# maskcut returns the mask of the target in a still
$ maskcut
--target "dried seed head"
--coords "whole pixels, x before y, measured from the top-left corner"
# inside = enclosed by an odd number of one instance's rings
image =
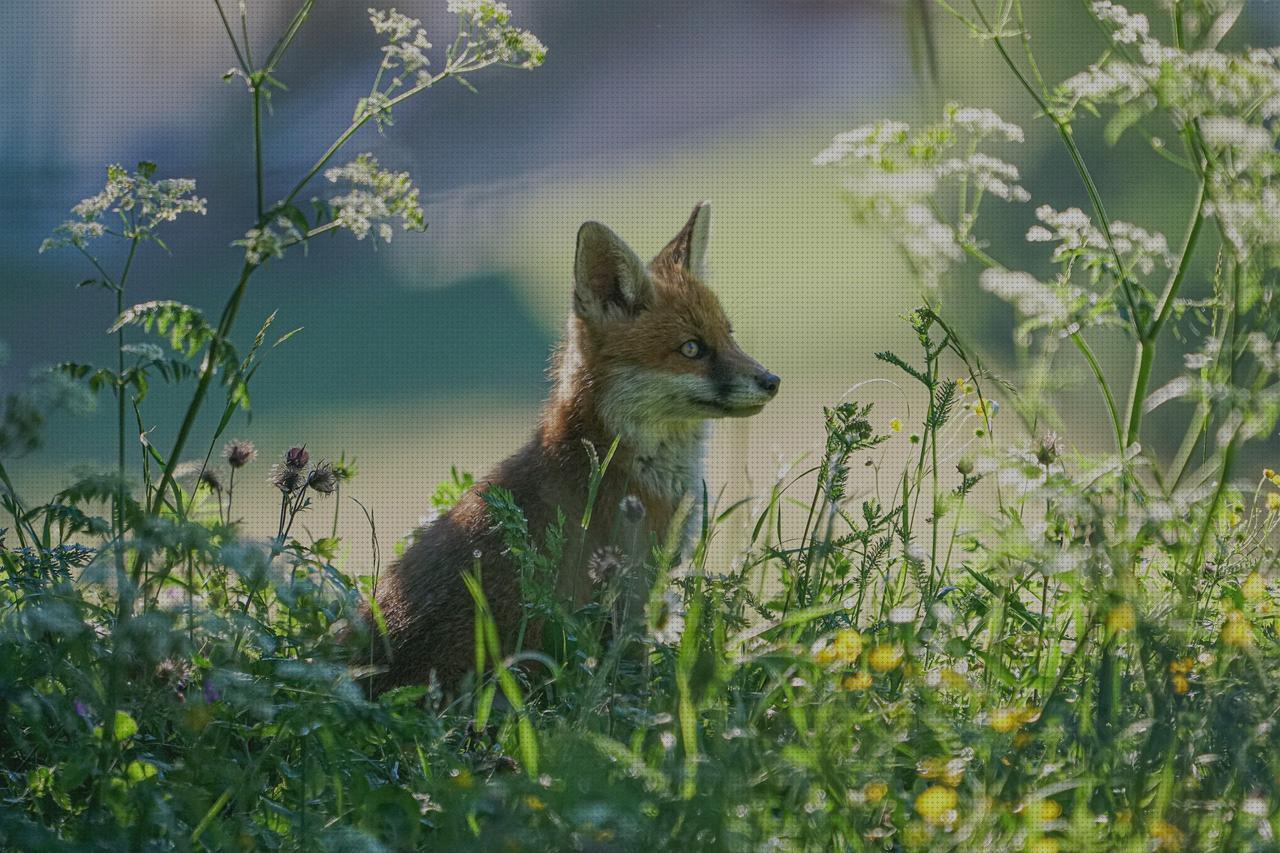
[[[304,446],[300,446],[289,449],[285,456],[285,463],[288,467],[301,470],[306,467],[310,457]]]
[[[626,495],[620,503],[620,508],[625,518],[629,521],[635,523],[644,519],[646,512],[644,505],[640,498],[635,495]]]
[[[252,462],[256,457],[257,453],[256,448],[252,442],[240,439],[229,442],[224,448],[223,455],[232,469],[238,469]]]
[[[1058,459],[1060,451],[1059,439],[1055,433],[1048,433],[1040,439],[1035,448],[1034,453],[1036,459],[1039,464],[1043,466],[1048,466]]]
[[[269,480],[282,492],[289,495],[305,485],[306,479],[304,472],[299,468],[293,467],[287,464],[277,464],[272,466]]]
[[[311,472],[307,481],[308,486],[322,495],[332,494],[337,489],[338,479],[330,463],[319,463]]]
[[[589,560],[587,566],[588,575],[593,584],[600,585],[605,585],[617,578],[625,568],[625,556],[621,550],[612,546],[606,546],[595,551]]]

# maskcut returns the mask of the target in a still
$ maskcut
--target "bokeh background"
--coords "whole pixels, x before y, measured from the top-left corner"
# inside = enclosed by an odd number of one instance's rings
[[[384,553],[426,513],[431,489],[454,465],[479,474],[528,438],[546,389],[545,362],[567,314],[574,233],[586,218],[607,222],[645,256],[661,248],[700,198],[713,201],[712,277],[746,349],[784,378],[781,395],[762,416],[718,428],[710,457],[709,484],[729,497],[765,491],[785,466],[821,448],[821,407],[853,395],[877,402],[877,418],[906,417],[913,398],[891,383],[860,384],[894,376],[872,353],[911,344],[901,316],[919,302],[918,286],[884,240],[853,225],[830,173],[810,163],[835,133],[881,117],[931,123],[948,100],[991,108],[1028,129],[1027,143],[1002,152],[1023,168],[1031,204],[988,203],[982,233],[998,256],[1037,272],[1045,261],[1021,240],[1039,203],[1087,208],[1087,199],[1059,143],[987,45],[935,12],[936,81],[914,59],[905,2],[749,0],[733,3],[674,0],[510,0],[516,19],[549,45],[547,64],[534,72],[494,69],[475,77],[478,94],[448,83],[401,107],[383,136],[370,126],[349,146],[414,175],[426,202],[429,230],[378,247],[340,234],[268,265],[252,282],[236,336],[245,345],[263,318],[278,308],[275,331],[304,330],[267,357],[254,381],[252,418],[238,416],[227,436],[253,439],[263,456],[241,481],[237,512],[255,534],[274,530],[275,502],[265,481],[268,463],[291,444],[304,443],[318,457],[355,457],[360,474],[346,493],[373,511]],[[175,298],[217,315],[238,274],[241,250],[231,247],[253,218],[251,124],[244,84],[219,79],[234,61],[212,2],[57,0],[1,12],[0,171],[0,335],[9,353],[0,370],[0,393],[22,386],[33,370],[63,360],[111,364],[113,307],[106,293],[74,286],[89,273],[75,251],[37,255],[37,246],[76,201],[102,188],[105,164],[154,160],[163,176],[194,177],[210,211],[165,229],[171,256],[148,245],[129,282],[129,301]],[[321,2],[278,73],[290,89],[276,94],[265,127],[268,200],[283,194],[346,125],[380,58],[363,2]],[[1136,134],[1108,148],[1098,121],[1084,122],[1079,136],[1113,216],[1165,232],[1176,243],[1187,207],[1171,171]],[[104,397],[95,411],[60,414],[49,424],[44,449],[7,463],[27,501],[43,500],[83,471],[107,467],[113,453],[113,408]],[[936,297],[993,369],[1017,375],[1010,308],[977,289],[972,268],[949,280]],[[1062,80],[1096,58],[1106,45],[1075,3],[1028,0],[1028,20],[1045,77]],[[1080,364],[1065,356],[1059,374],[1067,443],[1080,450],[1106,449],[1103,414]],[[154,386],[143,413],[160,449],[171,443],[188,390]],[[1250,2],[1232,40],[1257,46],[1280,42],[1280,2]],[[250,2],[252,44],[265,53],[289,18],[292,3]],[[370,564],[371,532],[355,505],[344,505],[340,524],[352,572]],[[422,18],[437,44],[453,37],[444,0],[399,0],[400,11]],[[1096,344],[1124,388],[1130,344],[1117,334]],[[331,505],[307,519],[317,534],[328,533]],[[113,269],[123,259],[99,245]],[[1171,353],[1161,376],[1177,369]],[[1132,6],[1156,14],[1156,2]]]

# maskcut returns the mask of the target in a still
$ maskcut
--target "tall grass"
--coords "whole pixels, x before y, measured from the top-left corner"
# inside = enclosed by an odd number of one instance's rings
[[[0,465],[0,501],[10,520],[0,547],[1,836],[12,849],[146,848],[518,849],[1270,849],[1275,845],[1280,767],[1274,591],[1280,474],[1236,471],[1240,447],[1275,430],[1277,221],[1275,138],[1280,86],[1277,53],[1219,54],[1234,6],[1170,2],[1166,23],[1099,2],[1080,11],[1113,41],[1099,64],[1055,88],[1042,82],[1019,0],[940,6],[1002,56],[1078,172],[1092,211],[1039,209],[1027,239],[1051,244],[1051,279],[1006,268],[979,235],[983,200],[1029,201],[1015,168],[988,151],[1022,140],[1023,130],[988,111],[949,106],[938,125],[916,130],[888,120],[838,136],[817,162],[844,175],[852,216],[885,228],[920,274],[927,303],[906,318],[918,349],[877,356],[919,415],[844,400],[824,410],[825,446],[761,497],[724,507],[702,494],[684,508],[697,533],[681,561],[674,541],[643,542],[630,527],[606,553],[576,554],[592,513],[532,531],[511,495],[492,489],[485,501],[519,567],[528,623],[540,622],[541,647],[505,646],[482,593],[483,561],[465,569],[475,605],[475,676],[456,694],[425,684],[370,699],[338,638],[370,584],[335,565],[337,538],[295,535],[297,517],[337,508],[354,468],[299,446],[281,454],[268,475],[250,444],[235,440],[213,457],[248,393],[273,317],[242,356],[231,345],[240,301],[256,269],[296,244],[340,228],[386,238],[388,219],[420,228],[416,190],[365,156],[328,174],[349,188],[307,215],[292,201],[361,126],[433,83],[495,63],[536,65],[543,49],[495,3],[457,3],[462,29],[437,76],[426,75],[416,21],[374,13],[390,49],[352,124],[279,204],[267,205],[260,159],[243,266],[218,323],[175,301],[125,307],[125,283],[136,253],[171,218],[204,210],[191,182],[156,180],[155,166],[110,170],[104,193],[85,200],[48,244],[82,250],[118,301],[116,366],[60,365],[57,376],[115,395],[121,442],[155,378],[193,384],[192,399],[173,447],[146,446],[141,468],[84,478],[41,507],[23,504]],[[1185,150],[1152,149],[1186,168],[1189,224],[1174,248],[1157,233],[1111,218],[1073,130],[1084,113],[1108,114],[1109,138],[1173,125]],[[942,307],[970,267],[985,290],[1014,304],[1023,370],[999,377]],[[1060,421],[1048,377],[1066,369],[1092,377],[1115,434],[1114,453],[1088,459],[1047,429]],[[307,1],[262,66],[254,64],[245,22],[224,18],[249,94],[258,150],[272,71],[307,19]],[[260,543],[239,536],[234,483],[269,475],[282,495],[276,537]],[[1167,459],[1140,445],[1160,405],[1181,396],[1195,404],[1178,450]],[[31,446],[48,395],[8,401],[0,452]],[[571,612],[551,592],[563,559],[589,559],[596,588],[590,604]],[[1133,365],[1101,364],[1094,351],[1099,328],[1124,329],[1135,345]],[[95,239],[123,238],[130,258],[115,276],[91,253]],[[711,545],[747,513],[749,537],[731,565]],[[223,414],[212,436],[196,436],[196,417],[216,386],[224,389]],[[1153,392],[1160,350],[1183,354],[1187,368]],[[431,499],[445,512],[473,482],[457,472]],[[1133,372],[1127,398],[1106,380],[1126,366]],[[124,337],[138,329],[166,337],[168,348]]]

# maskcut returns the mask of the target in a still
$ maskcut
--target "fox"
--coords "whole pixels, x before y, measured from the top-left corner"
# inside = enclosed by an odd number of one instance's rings
[[[741,349],[723,307],[705,282],[711,211],[706,201],[698,203],[683,228],[647,265],[608,226],[589,220],[578,229],[572,272],[572,302],[563,338],[551,355],[551,389],[532,439],[467,491],[449,511],[417,530],[402,556],[378,578],[372,595],[382,616],[386,636],[373,639],[373,690],[431,682],[455,688],[474,667],[474,602],[463,575],[479,561],[482,587],[505,651],[512,651],[523,608],[518,570],[488,512],[483,494],[495,486],[508,490],[525,515],[529,531],[544,531],[562,513],[566,519],[580,519],[588,500],[588,484],[598,459],[615,450],[598,486],[582,555],[606,549],[619,512],[638,519],[645,541],[665,541],[682,502],[700,493],[710,420],[754,415],[779,393],[780,379]],[[555,581],[555,594],[565,604],[581,606],[591,599],[592,581],[584,561],[565,556]],[[525,642],[536,647],[540,628],[527,626]],[[367,604],[363,613],[367,626],[372,624]]]

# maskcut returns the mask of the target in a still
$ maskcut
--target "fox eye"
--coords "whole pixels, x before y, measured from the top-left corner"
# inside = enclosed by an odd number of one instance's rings
[[[703,357],[706,353],[707,348],[701,341],[694,339],[690,339],[682,344],[679,351],[685,357],[691,359],[697,359]]]

